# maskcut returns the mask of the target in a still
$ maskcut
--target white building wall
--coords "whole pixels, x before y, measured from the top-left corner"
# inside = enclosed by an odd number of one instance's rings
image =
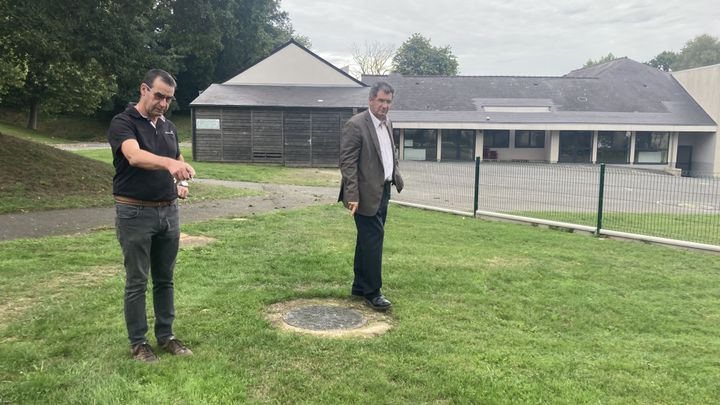
[[[716,123],[720,123],[720,64],[708,66],[671,73]],[[679,145],[693,145],[693,164],[695,170],[695,161],[700,165],[709,165],[708,170],[720,174],[720,129],[711,137],[680,135]],[[702,170],[699,166],[698,170]]]
[[[680,133],[678,139],[678,145],[685,146],[692,146],[692,170],[698,172],[706,172],[719,173],[716,163],[714,160],[718,153],[714,149],[716,144],[717,134],[713,133]]]
[[[289,45],[229,80],[224,83],[231,85],[265,85],[304,86],[353,87],[361,87],[361,85],[315,57],[295,44]]]

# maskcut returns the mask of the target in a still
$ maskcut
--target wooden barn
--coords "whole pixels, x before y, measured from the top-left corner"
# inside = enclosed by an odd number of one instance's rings
[[[273,163],[294,166],[338,167],[341,130],[346,121],[355,113],[367,108],[369,87],[331,64],[298,43],[292,40],[277,48],[267,57],[222,84],[213,84],[191,103],[193,130],[193,158],[199,161]]]

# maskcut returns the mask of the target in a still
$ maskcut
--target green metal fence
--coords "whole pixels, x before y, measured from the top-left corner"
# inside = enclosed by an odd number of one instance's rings
[[[455,163],[402,161],[401,166],[407,189],[399,195],[392,196],[395,200],[439,208],[472,213],[478,211],[526,217],[591,227],[599,234],[602,229],[720,246],[720,178],[711,175],[696,177],[678,177],[658,170],[649,170],[617,166],[545,163],[541,162],[463,162]]]

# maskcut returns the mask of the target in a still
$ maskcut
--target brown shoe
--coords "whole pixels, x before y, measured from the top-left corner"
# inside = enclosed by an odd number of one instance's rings
[[[173,336],[172,336],[166,340],[162,342],[158,342],[161,348],[165,351],[177,356],[188,356],[194,353],[188,348],[179,340]]]
[[[131,347],[131,351],[132,357],[136,360],[143,362],[150,363],[154,363],[158,361],[158,359],[154,353],[151,347],[147,342],[143,342],[143,343],[135,345]]]

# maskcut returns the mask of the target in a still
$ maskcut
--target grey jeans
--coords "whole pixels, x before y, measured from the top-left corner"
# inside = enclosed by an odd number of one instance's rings
[[[124,311],[129,340],[131,345],[145,342],[148,329],[146,310],[146,295],[148,276],[151,276],[153,284],[153,302],[155,317],[155,338],[161,341],[173,335],[172,326],[174,318],[174,290],[173,275],[179,244],[179,219],[177,201],[173,204],[165,207],[146,207],[116,203],[116,234],[123,252],[126,277],[124,297]]]

